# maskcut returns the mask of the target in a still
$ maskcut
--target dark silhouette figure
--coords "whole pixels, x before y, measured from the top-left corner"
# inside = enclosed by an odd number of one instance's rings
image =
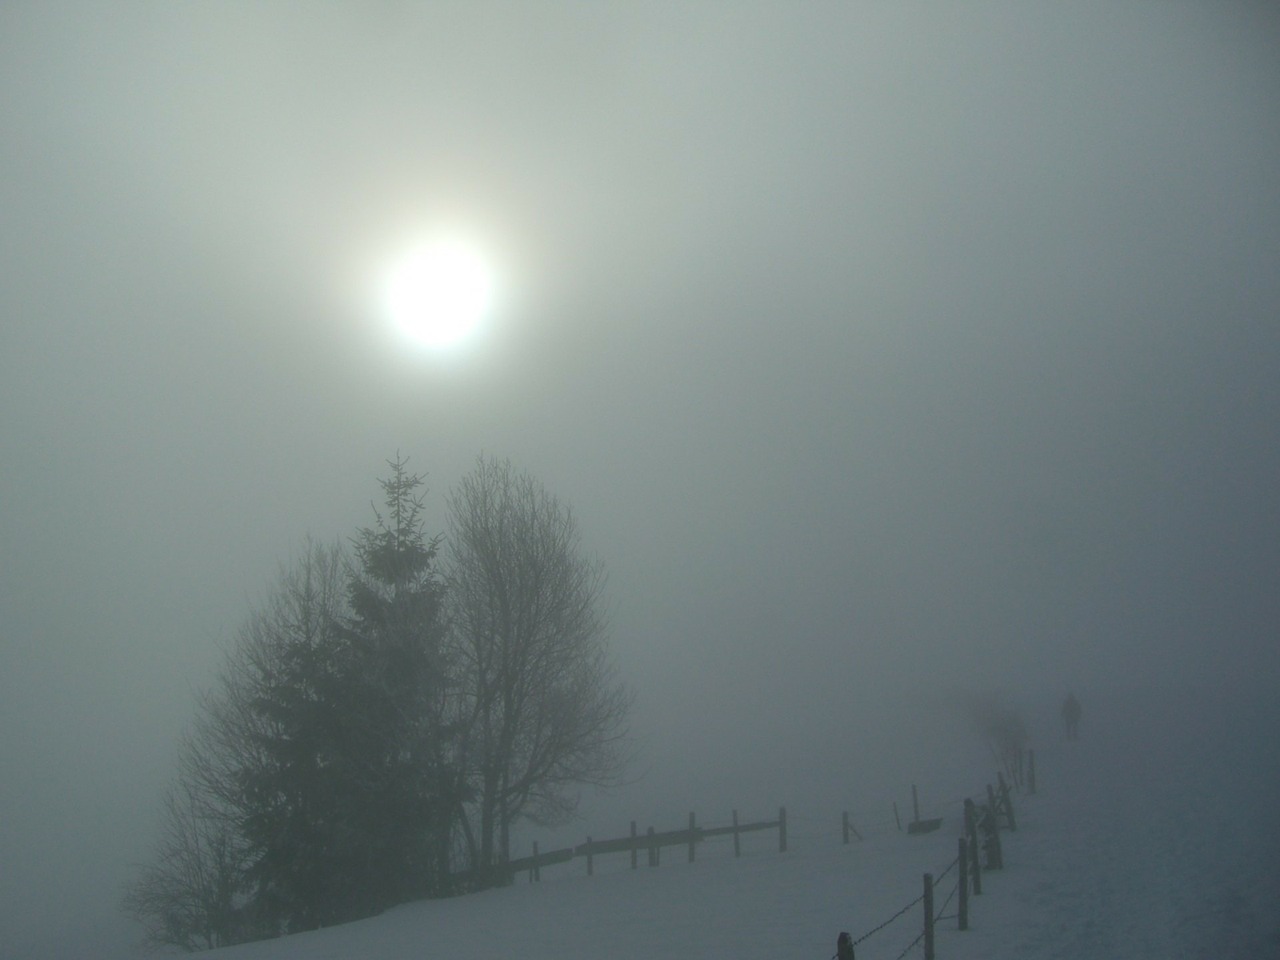
[[[1067,739],[1075,741],[1078,737],[1078,730],[1082,709],[1080,703],[1073,693],[1069,693],[1062,705],[1062,714],[1065,726]]]
[[[837,944],[837,952],[833,960],[855,960],[855,955],[851,935],[847,932],[841,932],[838,937]]]

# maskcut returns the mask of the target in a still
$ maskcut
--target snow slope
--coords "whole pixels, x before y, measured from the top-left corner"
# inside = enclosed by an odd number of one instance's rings
[[[948,960],[987,958],[1127,958],[1280,957],[1280,836],[1276,824],[1278,710],[1266,697],[1199,710],[1195,718],[1179,716],[1174,699],[1149,694],[1139,702],[1088,703],[1081,741],[1066,743],[1051,735],[1038,749],[1038,795],[1018,797],[1019,831],[1005,837],[1006,870],[984,874],[984,894],[971,901],[971,930],[960,933],[950,918],[937,926],[936,956]],[[691,865],[682,849],[666,848],[660,868],[631,870],[625,854],[596,859],[596,876],[587,879],[582,860],[544,870],[542,881],[450,900],[409,904],[364,922],[216,952],[218,960],[313,960],[519,957],[523,960],[680,957],[696,960],[827,960],[842,929],[859,938],[920,896],[923,872],[940,873],[955,858],[960,797],[984,789],[987,771],[974,771],[978,782],[957,785],[956,796],[924,814],[946,817],[937,834],[917,837],[877,824],[860,844],[840,845],[839,810],[812,817],[793,809],[788,853],[778,854],[775,833],[745,836],[743,856],[735,861],[730,839],[708,841]],[[921,906],[917,905],[856,947],[859,960],[920,957]],[[937,886],[937,913],[954,914],[954,870]]]
[[[1274,702],[1202,704],[1189,695],[1139,707],[1117,704],[1103,720],[1110,736],[1095,735],[1049,750],[1040,795],[1022,804],[1027,812],[1006,871],[976,933],[947,957],[1120,958],[1280,957],[1280,745],[1280,715]],[[1179,703],[1192,704],[1186,716],[1179,715]]]

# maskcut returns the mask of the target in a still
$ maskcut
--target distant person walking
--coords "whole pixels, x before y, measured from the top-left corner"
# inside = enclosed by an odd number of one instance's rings
[[[1082,709],[1080,703],[1073,693],[1069,693],[1062,705],[1062,714],[1065,725],[1067,740],[1078,740],[1078,730]]]

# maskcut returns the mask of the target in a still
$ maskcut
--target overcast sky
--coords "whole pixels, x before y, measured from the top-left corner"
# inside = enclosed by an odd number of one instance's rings
[[[16,957],[113,956],[133,934],[115,915],[121,885],[148,852],[179,734],[242,619],[308,534],[337,539],[368,523],[386,460],[400,450],[428,479],[431,524],[442,526],[443,493],[484,453],[510,458],[575,508],[588,546],[609,567],[613,650],[638,699],[634,721],[650,798],[774,806],[784,796],[708,797],[709,784],[751,787],[753,763],[768,764],[778,790],[837,752],[852,762],[899,749],[889,718],[958,690],[1002,689],[1029,703],[1143,683],[1173,694],[1209,676],[1224,685],[1280,682],[1280,22],[1267,4],[561,3],[312,4],[2,4],[0,19],[0,950]],[[476,337],[446,358],[411,347],[380,312],[378,273],[419,231],[443,226],[471,236],[491,257],[500,282],[494,312]]]

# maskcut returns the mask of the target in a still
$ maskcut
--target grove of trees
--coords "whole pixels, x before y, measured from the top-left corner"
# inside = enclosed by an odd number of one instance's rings
[[[617,784],[624,771],[629,693],[611,668],[602,610],[603,566],[584,554],[572,511],[506,460],[481,459],[447,497],[447,535],[429,536],[424,528],[421,478],[397,454],[382,485],[385,506],[346,548],[310,542],[239,630],[215,686],[200,699],[195,721],[180,746],[177,776],[162,803],[163,830],[157,849],[125,894],[125,911],[142,922],[153,944],[205,949],[353,920],[411,899],[445,895],[506,881],[511,827],[519,820],[554,823],[573,815],[580,786]]]

